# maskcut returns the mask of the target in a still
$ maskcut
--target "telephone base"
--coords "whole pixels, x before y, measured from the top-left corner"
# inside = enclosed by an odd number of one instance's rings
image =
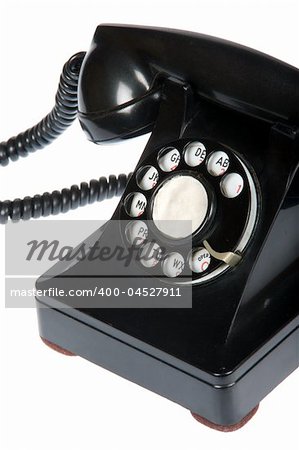
[[[230,425],[225,425],[217,424],[209,420],[204,417],[190,411],[194,419],[203,425],[208,427],[214,430],[222,432],[233,432],[238,430],[246,425],[255,415],[259,408],[259,404],[255,407],[245,416],[238,422]],[[46,346],[55,351],[66,356],[78,356],[68,350],[40,336],[41,340]]]
[[[106,325],[101,321],[75,309],[69,308],[58,310],[37,299],[37,309],[40,335],[45,343],[55,350],[66,349],[61,353],[77,355],[167,398],[177,403],[216,426],[236,428],[236,424],[243,423],[263,398],[296,369],[298,363],[297,346],[299,331],[297,319],[293,320],[280,329],[246,358],[232,371],[216,376],[210,372],[198,369],[159,350],[120,332],[116,328]]]

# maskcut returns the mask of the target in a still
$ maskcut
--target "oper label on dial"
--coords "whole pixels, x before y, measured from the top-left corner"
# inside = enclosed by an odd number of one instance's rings
[[[213,176],[219,176],[224,174],[227,170],[229,166],[230,162],[228,155],[225,152],[221,151],[214,151],[209,157],[207,161],[207,169],[209,173]]]
[[[201,273],[207,270],[210,264],[211,260],[211,256],[209,252],[204,248],[202,247],[203,248],[199,248],[193,252],[190,258],[189,262],[191,270],[195,273]]]
[[[177,149],[173,147],[170,147],[166,149],[162,151],[162,152],[158,158],[158,163],[160,168],[165,172],[170,172],[176,169],[177,168],[181,158],[180,153]]]
[[[166,257],[163,262],[163,273],[168,277],[174,278],[180,275],[184,269],[185,264],[183,256],[180,253],[174,252],[166,256]]]
[[[153,188],[157,183],[159,178],[158,171],[154,166],[147,166],[140,168],[140,169],[137,174],[137,183],[139,187],[143,190],[149,190]]]
[[[128,214],[132,217],[138,217],[142,215],[147,205],[147,201],[145,196],[142,193],[136,192],[135,193],[129,194],[125,201],[125,207]]]
[[[203,143],[196,141],[190,143],[185,147],[184,156],[185,161],[188,166],[193,167],[199,166],[205,159],[206,155],[206,149]]]
[[[142,221],[136,220],[127,224],[125,232],[128,241],[131,245],[138,246],[140,245],[147,239],[148,235],[148,227],[146,223]]]

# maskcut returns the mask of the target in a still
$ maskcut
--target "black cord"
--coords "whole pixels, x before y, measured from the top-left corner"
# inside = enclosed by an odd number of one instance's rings
[[[16,199],[12,201],[8,200],[0,203],[0,224],[7,223],[8,219],[14,221],[25,220],[63,213],[94,202],[98,202],[118,196],[122,195],[130,175],[121,174],[117,177],[110,174],[108,181],[106,177],[102,177],[98,180],[91,180],[89,183],[83,182],[79,185],[72,185],[70,189],[65,188],[60,191],[56,190],[51,193],[47,192],[41,195],[36,195],[32,197],[28,196],[21,199]]]
[[[0,165],[5,166],[11,161],[15,161],[20,157],[25,157],[30,153],[42,148],[49,144],[61,134],[70,126],[77,116],[78,103],[77,92],[79,75],[85,52],[81,52],[72,56],[64,65],[55,100],[55,105],[51,112],[35,126],[0,144]],[[56,214],[88,204],[121,195],[125,189],[129,176],[122,174],[117,177],[112,174],[109,179],[102,177],[98,180],[92,180],[88,183],[82,182],[80,186],[74,185],[69,189],[56,190],[51,193],[46,193],[32,197],[27,196],[22,199],[8,200],[0,203],[0,223],[4,224],[10,219],[14,221],[23,220]]]
[[[20,157],[25,157],[30,153],[42,148],[49,144],[68,128],[76,118],[78,105],[77,100],[77,95],[78,81],[80,70],[86,52],[81,52],[72,56],[64,65],[59,84],[55,100],[55,105],[51,112],[35,126],[19,134],[15,137],[10,138],[7,142],[0,142],[0,164],[5,167],[10,161],[15,161]]]

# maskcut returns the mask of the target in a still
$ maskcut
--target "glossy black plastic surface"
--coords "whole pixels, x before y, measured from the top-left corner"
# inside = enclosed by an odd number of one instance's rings
[[[299,206],[299,194],[295,196],[291,203],[285,198],[298,164],[298,138],[292,128],[275,126],[204,101],[194,104],[186,96],[184,88],[173,83],[167,93],[166,98],[161,107],[157,124],[150,140],[137,166],[140,167],[149,155],[153,154],[153,159],[157,157],[156,145],[164,145],[179,137],[186,139],[196,136],[200,139],[217,141],[241,154],[244,159],[250,163],[256,175],[260,193],[259,215],[256,232],[240,264],[215,280],[193,288],[193,310],[110,310],[104,309],[83,311],[84,313],[110,324],[126,333],[201,369],[214,373],[233,370],[239,364],[247,350],[239,345],[232,351],[228,343],[244,307],[249,315],[246,305],[262,292],[271,283],[278,283],[283,273],[290,270],[290,277],[295,271],[294,264],[299,257],[298,242],[298,235],[295,224]],[[296,313],[295,290],[291,289],[287,298],[281,304],[284,315],[273,306],[278,321],[291,320]],[[83,262],[67,271],[67,275],[75,277],[80,273],[101,275],[101,268],[97,260],[92,267]],[[278,271],[270,270],[273,279],[263,276],[271,260],[277,257],[277,252],[284,241],[284,257]],[[135,189],[135,183],[133,175],[113,216],[115,220],[123,219],[123,202],[128,193]],[[268,241],[271,253],[261,265],[258,278],[254,273],[256,263],[266,250],[261,250]],[[215,243],[220,251],[230,250],[227,246],[227,236],[223,234],[222,240],[220,235]],[[232,226],[240,221],[240,208],[231,209],[230,218]],[[286,209],[288,219],[281,222],[277,220],[273,226],[277,214],[283,214]],[[188,125],[184,127],[185,115],[188,109],[192,109],[194,116],[192,121],[187,114]],[[263,328],[263,340],[269,332],[268,328]],[[266,312],[270,313],[269,297]],[[105,241],[106,230],[100,240]],[[263,304],[263,300],[258,300],[259,308]],[[287,285],[292,286],[294,280]]]
[[[298,366],[298,304],[299,236],[297,227],[299,211],[299,183],[298,170],[299,152],[298,105],[288,100],[297,98],[299,88],[290,81],[297,79],[298,71],[254,52],[248,52],[248,75],[258,61],[270,71],[273,82],[287,89],[274,93],[276,102],[270,101],[270,92],[263,80],[255,79],[252,98],[256,108],[240,111],[240,102],[231,101],[231,108],[194,91],[190,85],[174,77],[165,81],[159,92],[159,107],[153,132],[136,168],[156,161],[158,150],[174,141],[184,142],[195,139],[216,143],[240,155],[252,170],[258,192],[258,214],[255,231],[237,266],[212,281],[192,287],[193,303],[192,309],[151,308],[141,309],[60,308],[68,304],[66,299],[44,296],[37,299],[37,304],[51,307],[39,309],[40,332],[43,337],[154,391],[171,399],[213,422],[226,425],[238,422],[270,391]],[[81,284],[78,274],[102,276],[101,262],[87,263],[83,261],[72,267],[61,265],[37,281],[38,289],[64,285],[65,289]],[[101,127],[95,110],[92,119],[96,140],[119,135],[123,137],[137,131],[114,118],[113,128]],[[116,221],[123,218],[125,197],[137,187],[134,172],[113,216]],[[104,28],[103,44],[106,57],[105,32],[116,46],[123,42],[118,33],[129,33],[129,28],[117,26],[113,42],[113,27],[108,26]],[[248,198],[245,194],[240,200],[239,207],[230,209],[231,225],[237,224],[247,207]],[[244,102],[252,87],[252,78],[238,82],[234,92],[241,94]],[[91,237],[89,241],[104,243],[111,227],[109,223]],[[193,42],[192,49],[195,55],[203,44],[202,37],[196,46],[192,35],[179,33],[178,40]],[[217,237],[218,250],[226,251],[228,232],[224,226],[224,232]],[[222,43],[227,58],[244,49]],[[232,73],[227,72],[218,86],[232,88]],[[108,117],[115,106],[108,90],[103,102],[107,108],[111,107]],[[153,46],[157,38],[151,31],[141,29],[144,33]],[[132,102],[131,123],[137,124],[139,117]],[[138,81],[135,93],[142,98],[143,88]],[[259,116],[262,110],[270,111],[271,120]],[[136,36],[132,43],[132,55],[128,49],[128,62],[135,51]],[[194,57],[190,49],[183,60]],[[97,55],[98,47],[94,45],[90,53]],[[208,80],[202,89],[210,89]],[[263,91],[262,99],[254,94]],[[277,67],[282,71],[279,78],[276,71]],[[81,86],[87,73],[83,71]],[[143,48],[143,41],[139,41],[139,49]],[[223,61],[218,53],[220,68]],[[182,164],[177,170],[186,170]],[[96,285],[98,280],[88,280]],[[232,95],[231,89],[225,93]]]
[[[150,131],[156,118],[161,97],[161,86],[166,79],[173,76],[189,84],[198,95],[236,110],[273,122],[278,121],[299,124],[298,106],[299,100],[299,70],[264,54],[237,44],[212,37],[190,32],[159,28],[117,25],[100,25],[97,29],[90,49],[84,61],[79,80],[79,116],[81,124],[90,140],[98,143],[109,140],[119,140]]]
[[[43,308],[39,312],[42,336],[174,400],[217,423],[228,424],[241,419],[279,382],[298,365],[294,344],[298,322],[298,264],[299,250],[296,224],[299,208],[298,176],[294,178],[298,162],[298,135],[293,126],[273,125],[203,100],[196,102],[187,88],[175,81],[166,86],[155,129],[136,168],[150,157],[157,158],[157,148],[177,139],[194,138],[217,141],[239,153],[253,168],[260,191],[259,218],[254,236],[245,252],[241,263],[213,281],[193,288],[193,309],[63,309],[61,321],[56,317],[61,305],[61,298],[38,298],[38,303],[51,306],[56,310],[54,315]],[[79,286],[78,274],[101,276],[101,264],[97,260],[93,265],[83,262],[65,270],[63,265],[54,279],[41,278],[37,285],[40,290],[52,286],[61,287],[60,273],[64,280],[64,287]],[[121,219],[124,200],[135,182],[134,173],[112,219]],[[154,377],[153,370],[170,378],[168,382],[176,387],[174,392],[159,378]],[[104,242],[109,225],[92,238]],[[116,356],[123,345],[122,354],[134,362],[131,370],[127,364],[128,360]],[[237,209],[231,213],[232,224],[239,220],[239,213]],[[111,337],[114,354],[106,355],[110,347],[107,336]],[[94,334],[96,329],[99,333],[88,343],[84,335]],[[104,352],[101,356],[95,345],[97,339]],[[225,251],[226,235],[219,242]],[[77,326],[81,329],[83,341],[81,346]],[[249,397],[247,388],[257,385]],[[280,363],[281,352],[289,357]],[[148,365],[146,373],[140,366],[141,362]],[[269,370],[275,370],[275,376],[268,377]],[[284,258],[280,258],[281,246],[284,250]],[[105,279],[101,277],[101,284],[105,286]],[[280,264],[273,266],[278,257]],[[156,368],[156,357],[160,362]],[[65,322],[62,328],[57,324]]]

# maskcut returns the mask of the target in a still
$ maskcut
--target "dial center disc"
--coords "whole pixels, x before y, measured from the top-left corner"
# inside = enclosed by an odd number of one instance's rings
[[[178,175],[172,177],[162,185],[155,195],[153,202],[152,215],[155,225],[160,232],[171,238],[179,239],[188,237],[202,226],[207,214],[209,204],[207,192],[203,184],[197,179],[188,175]]]

